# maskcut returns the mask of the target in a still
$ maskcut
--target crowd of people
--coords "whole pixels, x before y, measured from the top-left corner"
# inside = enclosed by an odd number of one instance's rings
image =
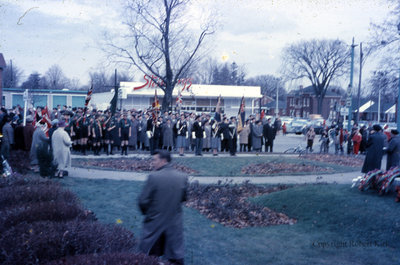
[[[281,129],[285,135],[286,125],[278,117],[273,121],[269,118],[260,117],[260,114],[251,114],[245,121],[238,121],[238,116],[229,117],[218,112],[212,114],[206,113],[199,114],[188,112],[177,113],[171,112],[155,112],[151,109],[146,111],[136,110],[126,110],[113,113],[109,110],[104,111],[93,109],[79,108],[57,107],[49,111],[45,108],[27,109],[26,114],[26,125],[23,127],[23,109],[18,106],[11,110],[0,109],[0,127],[3,134],[1,152],[4,158],[8,158],[11,149],[20,149],[30,151],[32,168],[37,170],[38,161],[37,156],[38,150],[49,149],[59,165],[58,169],[60,173],[70,164],[70,155],[60,155],[68,150],[76,154],[112,155],[118,152],[122,155],[126,155],[132,151],[148,152],[153,155],[156,150],[176,151],[179,155],[183,156],[188,152],[193,152],[197,156],[202,156],[205,151],[216,156],[223,151],[233,156],[238,152],[273,152],[275,137]],[[371,135],[376,132],[371,124],[359,128],[355,123],[350,133],[339,124],[334,124],[323,129],[319,137],[320,153],[328,153],[330,145],[334,147],[336,154],[365,154],[369,146],[369,140]],[[305,135],[307,143],[307,150],[313,151],[314,142],[317,136],[312,125]],[[383,132],[381,127],[378,132],[386,135],[384,146],[389,146],[389,141],[393,136],[397,136],[397,131]]]
[[[352,154],[358,156],[360,153],[366,155],[364,164],[362,170],[363,174],[372,170],[381,168],[381,164],[382,158],[385,153],[387,154],[387,163],[386,168],[387,170],[394,166],[400,166],[400,138],[398,130],[394,129],[389,131],[386,124],[383,129],[378,123],[374,125],[370,122],[367,127],[366,125],[359,127],[357,123],[354,124],[350,132],[343,128],[342,124],[332,124],[331,126],[323,128],[319,139],[320,145],[320,153],[329,153],[329,146],[332,145],[335,149],[335,154]],[[313,144],[316,137],[316,134],[312,125],[308,130],[305,136],[307,141],[307,151],[313,152]]]

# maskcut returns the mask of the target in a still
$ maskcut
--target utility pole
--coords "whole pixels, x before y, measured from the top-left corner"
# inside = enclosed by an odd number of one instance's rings
[[[276,86],[276,102],[275,113],[275,117],[277,118],[279,114],[279,110],[278,99],[279,98],[278,93],[279,88],[278,83],[277,81]]]
[[[357,97],[357,116],[355,118],[355,122],[357,123],[359,122],[360,112],[359,114],[360,106],[360,93],[361,89],[362,75],[362,62],[363,58],[362,45],[362,41],[360,44],[360,61],[359,78],[358,90]]]
[[[348,114],[348,124],[347,128],[350,133],[351,129],[352,111],[352,93],[353,81],[354,63],[354,49],[356,46],[354,43],[354,36],[353,38],[351,48],[351,59],[350,78],[350,83],[348,87],[347,96],[346,107],[350,108],[349,109]]]

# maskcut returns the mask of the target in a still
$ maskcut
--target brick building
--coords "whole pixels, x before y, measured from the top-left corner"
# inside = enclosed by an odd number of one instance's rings
[[[287,96],[286,105],[286,115],[293,117],[309,118],[311,114],[318,114],[318,101],[316,97],[312,86],[304,87],[300,86],[300,88],[296,90],[291,91]],[[342,103],[342,92],[340,88],[333,87],[328,89],[322,103],[322,112],[321,114],[324,119],[336,119],[339,111],[339,107]]]

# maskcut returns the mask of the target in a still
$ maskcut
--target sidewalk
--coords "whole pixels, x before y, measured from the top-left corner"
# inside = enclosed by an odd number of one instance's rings
[[[324,174],[316,174],[305,176],[281,176],[251,177],[253,176],[245,177],[213,177],[189,176],[189,180],[192,182],[197,181],[202,184],[210,184],[227,181],[231,181],[234,183],[241,183],[247,180],[254,184],[294,184],[317,183],[327,183],[350,184],[352,183],[352,179],[363,174],[359,172],[346,172],[348,173]],[[128,180],[129,181],[145,181],[149,173],[130,172],[106,170],[91,169],[74,167],[69,170],[69,177],[96,179]]]

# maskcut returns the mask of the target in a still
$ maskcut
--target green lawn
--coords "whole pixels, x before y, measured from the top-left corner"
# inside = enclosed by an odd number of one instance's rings
[[[381,197],[372,192],[362,193],[355,189],[350,189],[348,185],[328,185],[302,185],[260,197],[250,199],[255,203],[264,205],[298,219],[297,224],[291,226],[287,225],[266,227],[238,229],[225,227],[209,220],[193,209],[185,208],[184,212],[186,255],[186,264],[343,264],[400,264],[400,205],[395,203],[393,196]],[[100,221],[113,224],[118,218],[123,221],[122,225],[132,230],[139,236],[142,217],[136,205],[136,199],[143,185],[141,182],[127,181],[97,180],[67,178],[60,181],[67,187],[75,191],[87,208],[95,212]]]
[[[289,174],[291,175],[324,174],[357,171],[361,169],[359,168],[351,167],[332,164],[309,160],[300,159],[294,156],[281,155],[279,156],[268,156],[236,157],[179,157],[173,158],[173,162],[177,163],[196,170],[199,173],[192,174],[190,175],[201,176],[249,176],[241,172],[242,168],[249,165],[263,163],[274,162],[291,164],[295,167],[302,164],[319,166],[331,169],[327,172],[299,172]],[[274,173],[270,176],[285,175],[290,175],[287,173]],[[79,166],[79,162],[83,161],[81,158],[80,161],[74,160],[72,165]],[[99,161],[110,160],[110,158],[107,159],[102,158],[97,160]],[[130,158],[123,158],[126,162]],[[101,169],[101,167],[92,167],[94,168]],[[121,158],[111,158],[117,160]]]

